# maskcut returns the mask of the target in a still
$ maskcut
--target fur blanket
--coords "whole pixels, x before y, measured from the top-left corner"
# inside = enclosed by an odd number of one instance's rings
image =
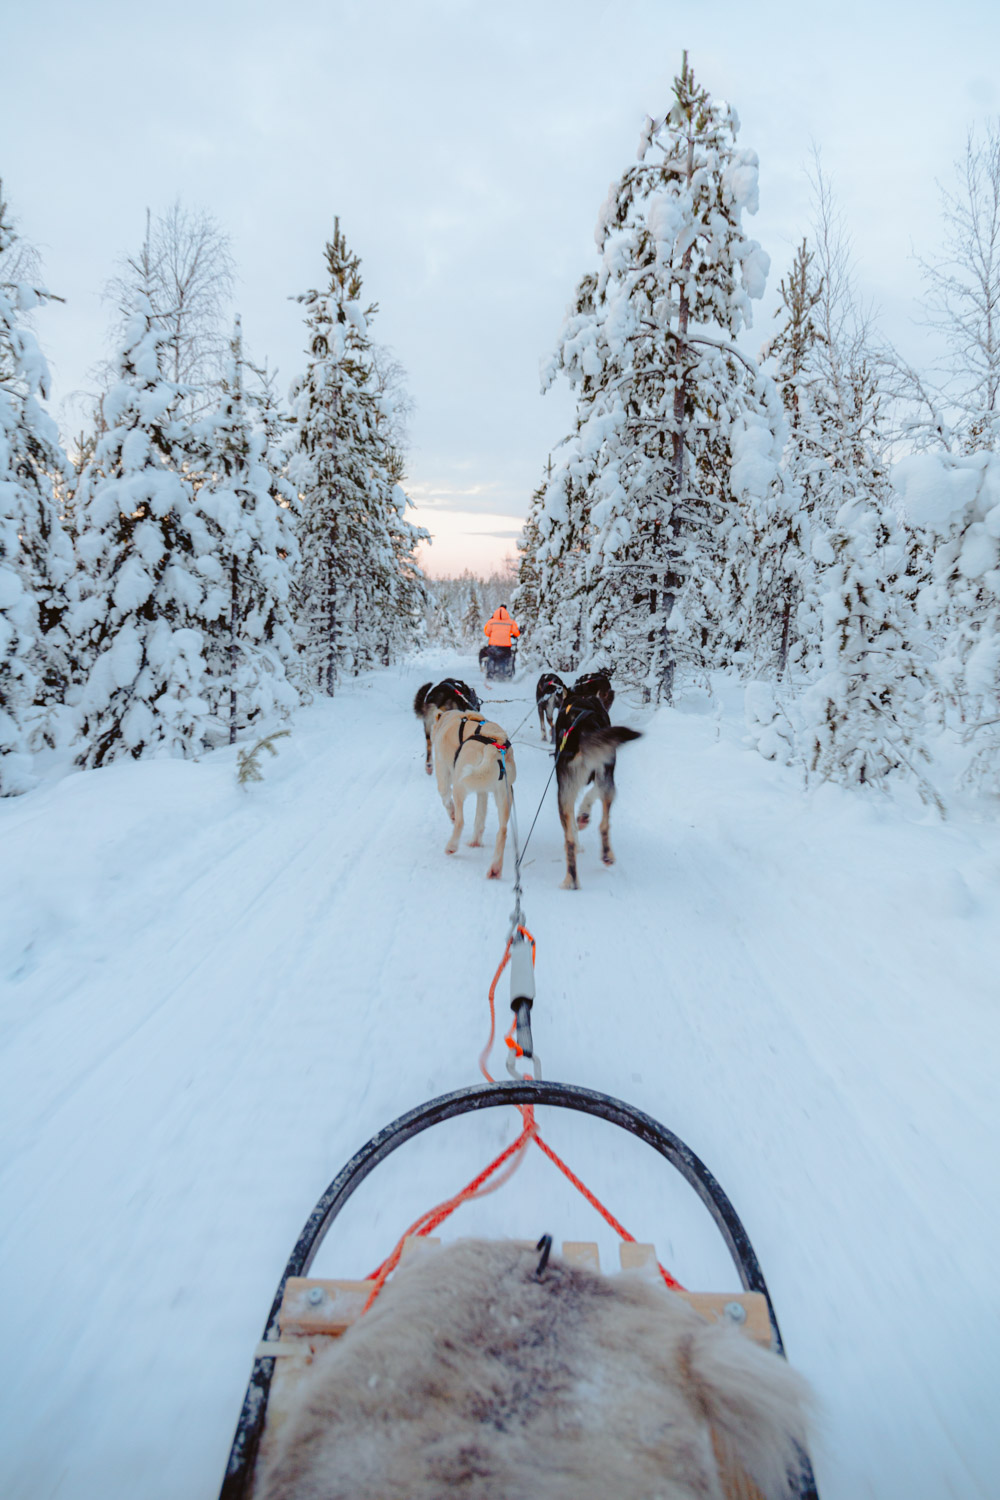
[[[711,1430],[770,1499],[795,1492],[796,1443],[804,1444],[804,1385],[782,1359],[755,1346],[731,1326],[706,1323],[679,1298],[633,1274],[607,1278],[551,1259],[540,1281],[536,1276],[538,1254],[503,1242],[461,1241],[400,1268],[369,1314],[315,1360],[303,1382],[301,1405],[280,1428],[255,1493],[256,1500],[436,1500],[452,1494],[474,1500],[722,1500]]]

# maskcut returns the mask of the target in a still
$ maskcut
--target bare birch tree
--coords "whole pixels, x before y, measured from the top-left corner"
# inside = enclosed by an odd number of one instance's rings
[[[893,393],[904,406],[903,431],[917,447],[935,447],[959,454],[1000,449],[1000,118],[968,134],[964,154],[956,163],[953,187],[939,186],[943,225],[941,253],[936,259],[917,258],[925,285],[924,326],[939,336],[942,352],[926,373],[919,372],[892,350],[888,358],[893,377]]]
[[[199,393],[218,382],[227,345],[226,317],[236,277],[230,238],[210,213],[188,209],[177,199],[161,216],[147,211],[146,235],[140,251],[122,258],[116,274],[105,287],[105,296],[119,311],[114,331],[118,341],[140,298],[148,299],[156,321],[166,334],[161,356],[164,376],[177,385],[191,387],[190,405],[198,411],[208,403]]]

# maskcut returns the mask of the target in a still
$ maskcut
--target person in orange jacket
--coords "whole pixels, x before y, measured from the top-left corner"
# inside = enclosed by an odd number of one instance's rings
[[[513,637],[518,637],[520,633],[519,627],[509,614],[505,606],[501,604],[483,627],[491,646],[510,648]]]
[[[489,643],[480,653],[480,661],[488,677],[513,675],[513,663],[512,640],[520,635],[519,627],[508,612],[505,606],[501,604],[483,627]]]

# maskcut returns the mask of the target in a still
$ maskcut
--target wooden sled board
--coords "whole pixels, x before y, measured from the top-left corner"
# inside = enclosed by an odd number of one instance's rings
[[[282,1344],[288,1345],[293,1338],[338,1337],[359,1318],[374,1284],[369,1280],[331,1280],[289,1277],[278,1319]],[[729,1317],[740,1323],[743,1332],[765,1347],[771,1347],[772,1335],[765,1297],[760,1293],[695,1293],[686,1291],[677,1293],[707,1320]],[[654,1246],[624,1241],[620,1246],[621,1270],[639,1272],[657,1280],[659,1274]],[[564,1242],[561,1256],[566,1262],[598,1273],[601,1268],[597,1244],[589,1242]],[[430,1237],[412,1238],[405,1243],[403,1258],[432,1251],[441,1241]],[[268,1344],[258,1346],[258,1357],[278,1352]],[[533,1243],[523,1242],[526,1248],[535,1248]]]
[[[275,1367],[255,1475],[260,1474],[275,1436],[296,1406],[299,1385],[314,1356],[328,1340],[342,1335],[360,1316],[374,1283],[370,1280],[288,1278],[278,1319],[280,1339],[258,1344],[256,1358],[275,1358]],[[766,1299],[762,1293],[698,1293],[676,1292],[707,1320],[731,1318],[749,1338],[766,1348],[772,1347],[772,1334]],[[622,1270],[660,1279],[654,1245],[624,1241],[619,1247]],[[716,1444],[726,1500],[761,1500],[760,1493],[738,1469],[726,1464]],[[599,1246],[591,1242],[563,1242],[562,1257],[567,1263],[600,1273]],[[404,1245],[403,1258],[431,1253],[441,1242],[433,1237],[411,1237]],[[534,1251],[534,1242],[515,1241]],[[256,1494],[256,1482],[249,1493]]]

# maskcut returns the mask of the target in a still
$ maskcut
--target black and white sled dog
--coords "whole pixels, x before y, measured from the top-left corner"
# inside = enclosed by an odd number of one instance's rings
[[[622,744],[641,737],[639,732],[623,726],[612,726],[607,710],[595,695],[579,693],[575,688],[566,692],[556,723],[556,768],[559,814],[565,838],[566,873],[563,889],[578,889],[576,829],[588,825],[592,802],[599,795],[602,802],[601,834],[602,862],[608,866],[614,863],[609,834],[611,805],[616,795],[614,776],[617,749]],[[584,786],[589,786],[578,813],[574,816],[577,796]]]
[[[554,739],[554,724],[567,690],[566,685],[559,676],[551,672],[541,674],[536,687],[536,704],[542,738],[547,742]]]
[[[609,674],[603,671],[593,671],[580,676],[573,685],[572,692],[579,695],[595,698],[603,706],[605,710],[609,711],[614,701],[615,695],[611,682]]]
[[[436,684],[427,683],[418,688],[414,701],[414,713],[423,723],[426,745],[426,755],[425,768],[428,775],[433,774],[432,736],[437,710],[457,710],[476,713],[481,707],[481,700],[467,684],[457,678],[447,678]]]

